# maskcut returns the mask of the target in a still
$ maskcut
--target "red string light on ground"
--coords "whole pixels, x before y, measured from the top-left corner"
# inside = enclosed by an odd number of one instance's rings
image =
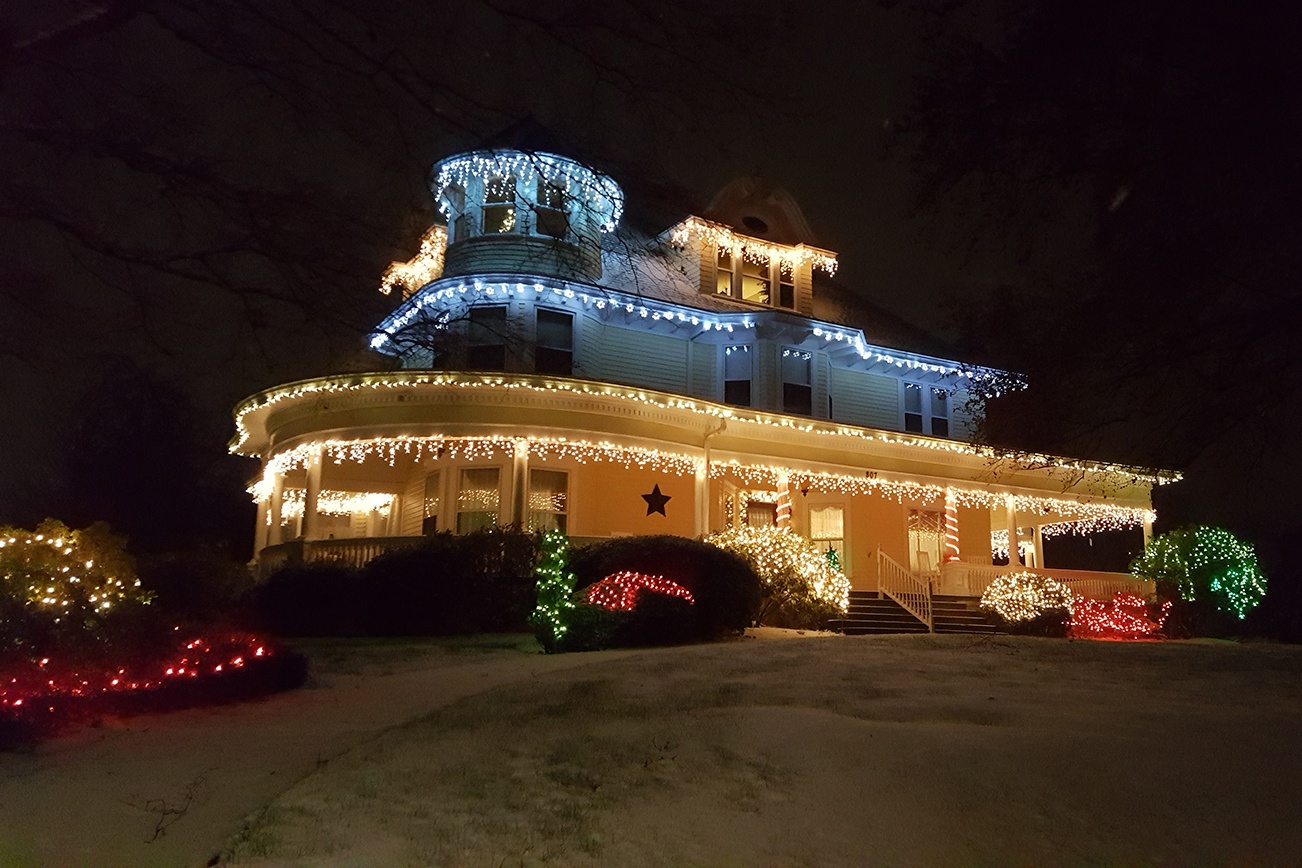
[[[1150,615],[1150,604],[1142,598],[1132,594],[1117,593],[1110,603],[1082,598],[1077,598],[1069,626],[1069,635],[1073,638],[1079,638],[1120,641],[1158,638],[1163,625],[1171,607],[1171,601],[1162,603],[1155,617]]]
[[[79,665],[65,669],[47,657],[5,673],[0,679],[0,712],[22,709],[35,701],[57,697],[90,697],[103,694],[156,690],[184,679],[196,679],[202,676],[218,676],[230,670],[243,668],[248,658],[262,658],[270,655],[265,639],[252,634],[234,633],[224,635],[199,637],[185,643],[167,658],[143,663],[123,665],[114,661]]]
[[[661,576],[654,576],[631,571],[621,571],[612,574],[589,587],[586,593],[586,599],[589,604],[613,610],[626,611],[634,611],[640,595],[644,590],[686,600],[690,604],[694,604],[694,598],[690,591],[678,584]]]

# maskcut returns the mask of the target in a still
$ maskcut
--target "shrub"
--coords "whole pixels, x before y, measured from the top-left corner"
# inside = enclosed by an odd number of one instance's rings
[[[188,549],[141,557],[139,575],[143,588],[153,595],[153,607],[175,618],[192,621],[219,619],[227,616],[243,594],[252,587],[253,579],[246,565],[232,558],[229,553],[214,547],[196,546]]]
[[[1132,574],[1155,581],[1161,597],[1191,602],[1204,601],[1241,620],[1266,596],[1267,580],[1259,569],[1254,549],[1225,529],[1205,526],[1191,526],[1154,537],[1131,565]]]
[[[809,540],[795,533],[774,528],[743,528],[732,529],[707,537],[705,542],[744,558],[761,580],[762,595],[761,604],[755,615],[755,622],[775,626],[814,629],[825,628],[832,620],[843,616],[848,606],[850,583],[840,571],[833,568],[824,554]]]
[[[1027,571],[1001,575],[987,587],[980,600],[981,608],[995,613],[1018,632],[1039,635],[1066,635],[1067,623],[1073,609],[1074,595],[1066,585],[1053,579]]]
[[[1074,638],[1118,640],[1129,640],[1154,638],[1159,636],[1172,605],[1170,600],[1158,606],[1155,614],[1152,610],[1154,606],[1136,595],[1118,592],[1109,603],[1088,599],[1076,600],[1069,627],[1069,635]]]
[[[252,605],[264,618],[268,627],[281,635],[448,635],[525,630],[534,601],[533,580],[530,573],[536,549],[535,537],[509,528],[491,528],[460,536],[445,532],[426,537],[417,544],[385,552],[360,569],[326,563],[295,565],[278,571],[251,593]]]
[[[61,643],[68,647],[102,642],[112,621],[149,603],[153,596],[143,589],[121,540],[102,523],[77,531],[49,518],[32,531],[0,526],[0,643],[0,650],[18,651]]]
[[[743,630],[753,622],[760,603],[760,579],[746,561],[736,555],[699,541],[675,536],[659,535],[610,539],[576,549],[570,554],[570,567],[576,575],[576,588],[583,589],[617,572],[628,571],[661,576],[683,587],[692,594],[695,604],[679,611],[691,626],[688,635],[690,639],[708,640]]]

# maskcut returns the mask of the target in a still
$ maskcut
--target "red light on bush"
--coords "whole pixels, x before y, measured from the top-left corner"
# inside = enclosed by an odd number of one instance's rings
[[[1108,640],[1133,640],[1157,638],[1171,607],[1170,601],[1163,603],[1154,617],[1150,615],[1150,603],[1136,595],[1118,592],[1109,603],[1081,598],[1077,599],[1069,625],[1069,635],[1073,638],[1082,638]]]
[[[649,575],[631,571],[620,571],[606,577],[588,588],[586,594],[586,600],[589,604],[613,610],[624,611],[632,611],[636,608],[639,596],[644,590],[686,600],[690,604],[694,604],[694,597],[686,588],[664,577]]]

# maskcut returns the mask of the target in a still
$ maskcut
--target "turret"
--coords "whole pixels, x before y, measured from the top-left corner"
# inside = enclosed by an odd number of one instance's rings
[[[464,152],[444,159],[433,166],[431,191],[449,226],[443,276],[457,276],[490,273],[537,274],[592,282],[601,276],[601,233],[612,231],[623,213],[623,191],[612,179],[571,159],[553,154],[504,149]]]

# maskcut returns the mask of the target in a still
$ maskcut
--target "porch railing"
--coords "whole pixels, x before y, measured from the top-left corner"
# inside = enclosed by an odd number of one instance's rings
[[[926,625],[929,632],[934,632],[933,612],[930,583],[915,575],[884,553],[879,546],[877,554],[878,591],[896,602],[903,608]]]
[[[961,589],[970,596],[980,596],[995,579],[1010,572],[1024,570],[1058,580],[1069,586],[1077,594],[1091,599],[1109,601],[1118,592],[1130,593],[1150,600],[1155,597],[1156,590],[1153,581],[1140,579],[1130,574],[1046,568],[1029,568],[955,562],[949,562],[942,565],[942,580],[944,587]]]
[[[352,567],[360,567],[384,552],[397,548],[418,544],[425,537],[417,536],[309,540],[296,540],[261,549],[257,557],[256,571],[260,578],[265,578],[284,566],[305,563],[331,563]]]

